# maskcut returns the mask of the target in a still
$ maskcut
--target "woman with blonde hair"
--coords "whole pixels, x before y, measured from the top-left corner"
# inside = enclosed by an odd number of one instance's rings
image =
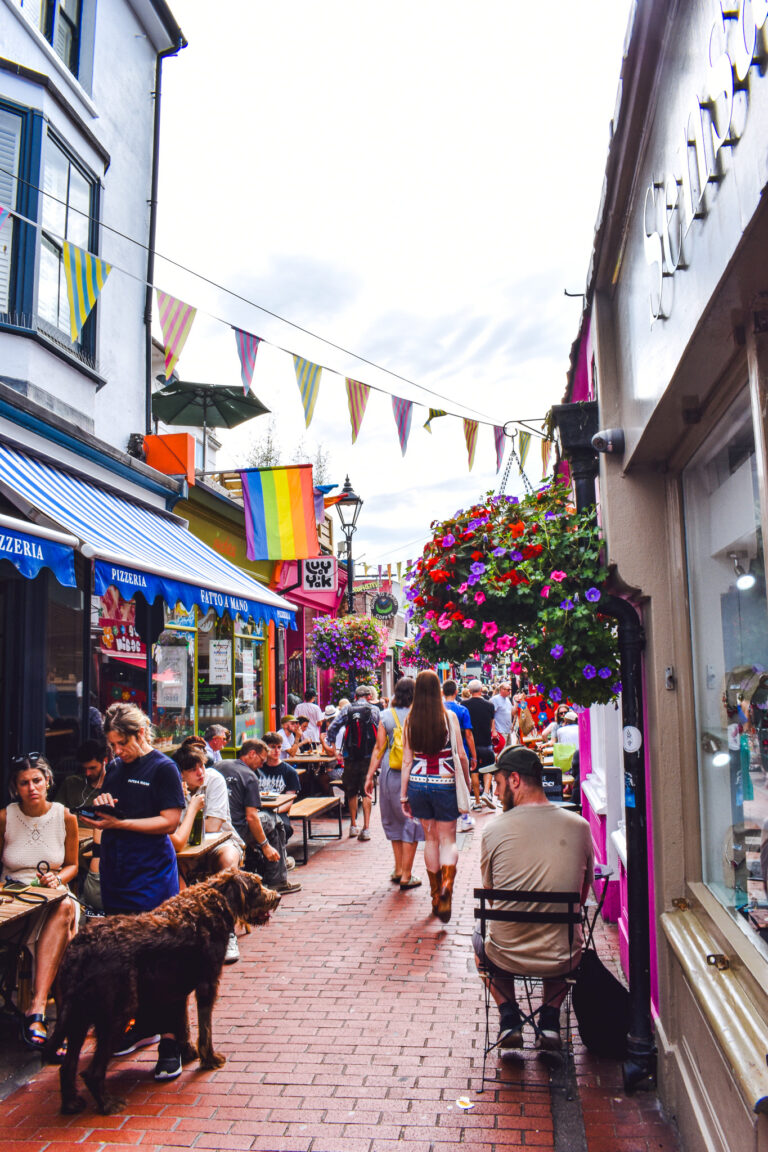
[[[404,814],[421,820],[426,839],[424,853],[431,891],[433,913],[444,922],[450,921],[458,852],[456,842],[456,824],[459,814],[455,774],[462,773],[469,790],[469,768],[457,717],[445,708],[439,679],[432,670],[419,672],[415,682],[413,704],[404,724],[401,782],[401,801]]]

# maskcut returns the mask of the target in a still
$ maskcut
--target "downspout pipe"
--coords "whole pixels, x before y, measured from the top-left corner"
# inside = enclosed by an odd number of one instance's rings
[[[155,70],[154,113],[151,184],[149,206],[149,223],[144,321],[145,325],[145,434],[150,435],[152,431],[152,311],[158,202],[160,122],[162,83],[162,65],[165,58],[177,55],[188,43],[179,28],[175,33],[175,44],[157,54]]]

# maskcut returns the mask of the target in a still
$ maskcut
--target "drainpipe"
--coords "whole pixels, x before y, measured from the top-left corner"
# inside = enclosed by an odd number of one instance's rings
[[[149,225],[144,322],[146,335],[145,344],[145,431],[147,435],[152,434],[152,309],[157,219],[157,205],[159,174],[159,150],[162,77],[162,63],[165,57],[175,56],[188,44],[180,29],[176,28],[173,34],[175,41],[174,46],[157,53],[154,98],[155,102],[153,135]]]
[[[630,1030],[627,1039],[627,1057],[623,1066],[624,1088],[628,1092],[640,1089],[653,1090],[656,1086],[656,1053],[651,1022],[650,943],[650,905],[648,871],[647,808],[644,755],[645,746],[641,657],[645,642],[644,632],[636,611],[627,600],[608,594],[600,601],[600,612],[617,620],[622,690],[623,748],[627,858]],[[583,403],[558,405],[553,408],[554,420],[558,427],[564,455],[571,462],[577,510],[582,512],[595,505],[595,481],[600,468],[590,439],[598,431],[598,406],[595,400]]]

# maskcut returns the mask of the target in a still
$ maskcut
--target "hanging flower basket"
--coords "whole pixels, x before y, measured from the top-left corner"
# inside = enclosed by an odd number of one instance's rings
[[[513,673],[526,666],[531,683],[540,684],[552,702],[566,698],[583,705],[609,702],[620,690],[615,627],[610,619],[600,614],[602,588],[607,574],[601,559],[601,542],[594,510],[578,514],[570,502],[569,486],[558,480],[522,499],[489,495],[484,501],[442,523],[432,523],[433,538],[424,549],[406,593],[416,627],[415,644],[421,656],[432,663],[442,660],[460,662],[475,655],[487,660],[508,652]]]
[[[359,682],[363,682],[362,673],[371,672],[386,659],[387,632],[368,617],[351,615],[337,618],[322,618],[316,621],[309,641],[308,650],[310,657],[317,667],[352,673]]]

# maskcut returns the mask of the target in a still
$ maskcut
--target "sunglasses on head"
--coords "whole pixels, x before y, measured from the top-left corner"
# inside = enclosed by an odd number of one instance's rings
[[[27,763],[31,766],[34,766],[42,757],[41,753],[34,751],[24,755],[11,757],[11,764],[16,765]]]

